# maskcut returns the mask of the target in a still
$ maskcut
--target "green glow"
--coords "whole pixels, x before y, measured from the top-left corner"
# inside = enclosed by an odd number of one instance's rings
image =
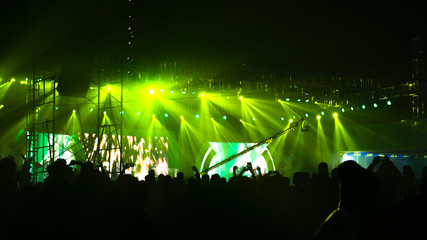
[[[285,120],[284,117],[281,117],[281,121],[284,121]]]
[[[372,105],[376,108],[378,105],[375,103]]]
[[[315,117],[319,120],[322,118],[320,117],[322,116],[318,115]]]
[[[311,100],[308,99],[306,99],[305,102],[307,103]]]
[[[387,105],[391,106],[389,105],[391,105],[391,101],[387,101]]]
[[[309,117],[309,114],[307,113],[304,115],[307,117]]]
[[[354,108],[353,107],[350,108],[353,112]]]
[[[289,102],[290,100],[290,98],[286,98],[285,100]]]
[[[341,111],[344,112],[345,112],[345,108],[342,108]]]
[[[333,113],[333,117],[336,118],[338,117],[338,113],[334,112],[336,113]]]
[[[302,99],[297,99],[297,102],[300,102],[301,100]]]
[[[254,117],[251,119],[254,121],[257,119]]]
[[[225,116],[224,114],[223,119],[226,120],[227,118],[226,114]]]
[[[367,107],[364,105],[362,105],[362,109],[365,109]]]
[[[289,119],[289,123],[292,123],[293,121],[293,119]]]
[[[199,114],[196,114],[195,116],[196,118],[200,118]]]
[[[164,115],[165,119],[166,118],[169,116],[166,112]]]
[[[321,111],[321,115],[325,115],[325,112],[323,111]]]

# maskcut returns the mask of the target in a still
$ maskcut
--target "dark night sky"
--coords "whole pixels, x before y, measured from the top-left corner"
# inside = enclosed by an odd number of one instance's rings
[[[418,36],[425,36],[425,27],[421,13],[425,12],[426,4],[421,0],[401,1],[395,4],[384,1],[365,2],[357,1],[342,1],[338,4],[330,1],[193,1],[155,0],[143,1],[132,0],[136,2],[132,12],[136,22],[135,55],[143,58],[166,59],[233,64],[245,64],[249,66],[291,71],[337,73],[351,73],[359,75],[395,79],[408,78],[410,74],[410,38]],[[126,16],[125,12],[117,11],[119,4],[100,0],[92,1],[54,1],[38,1],[38,12],[47,17],[43,25],[49,32],[49,45],[61,46],[66,39],[74,39],[76,29],[87,29],[79,32],[95,40],[87,42],[91,45],[104,45],[120,49],[116,44],[125,31],[117,31],[126,28],[120,16]],[[22,38],[28,38],[32,16],[31,0],[20,2],[10,0],[2,8],[1,20],[0,65],[12,53],[23,47]],[[88,24],[86,19],[96,19],[95,24]],[[75,11],[67,11],[68,6],[75,6]],[[85,5],[86,11],[79,7]],[[69,5],[63,2],[74,2]],[[99,10],[101,3],[103,11]],[[91,29],[97,29],[95,34]]]

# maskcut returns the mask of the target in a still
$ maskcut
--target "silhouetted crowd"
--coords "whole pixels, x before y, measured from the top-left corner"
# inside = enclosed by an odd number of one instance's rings
[[[290,185],[290,179],[275,171],[262,175],[259,168],[255,169],[249,164],[242,170],[233,169],[234,175],[228,181],[218,175],[200,175],[197,168],[193,167],[195,175],[186,179],[181,171],[176,178],[162,175],[156,177],[152,169],[142,182],[130,175],[122,174],[113,180],[101,167],[88,162],[73,162],[73,166],[68,165],[65,160],[59,159],[47,167],[48,176],[43,183],[30,184],[27,169],[18,170],[13,158],[3,158],[0,162],[0,239],[27,239],[31,238],[50,239],[265,239],[273,238],[294,239],[425,239],[426,215],[427,170],[424,168],[420,179],[416,179],[411,167],[406,165],[401,173],[387,157],[383,158],[376,157],[367,169],[363,168],[354,161],[345,161],[329,173],[327,163],[319,164],[318,171],[311,176],[303,172],[294,172]],[[250,176],[243,176],[245,172]]]

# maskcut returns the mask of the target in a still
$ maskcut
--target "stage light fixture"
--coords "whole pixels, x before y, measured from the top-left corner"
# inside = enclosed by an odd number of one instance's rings
[[[334,112],[336,113],[333,113],[333,117],[336,118],[337,118],[338,114],[339,113]]]
[[[311,101],[308,99],[306,99],[305,102],[308,103]]]
[[[166,118],[169,116],[166,112],[164,115],[165,119]]]
[[[286,98],[285,100],[289,102],[290,100],[290,98]]]
[[[251,119],[254,121],[257,119],[254,117]]]
[[[309,115],[307,112],[305,115],[308,119]]]
[[[90,112],[93,112],[94,109],[92,108],[91,107]]]
[[[243,98],[243,96],[240,96],[239,99],[242,100]],[[280,100],[280,99],[279,98],[279,100]]]
[[[322,116],[318,115],[315,117],[319,120],[322,118],[320,117]]]
[[[297,102],[300,102],[301,100],[302,99],[297,99]]]
[[[200,115],[198,114],[195,115],[196,118],[200,118]]]
[[[362,105],[362,109],[365,109],[367,107],[364,105]]]
[[[387,105],[391,106],[389,105],[391,105],[391,101],[389,101],[391,100],[387,101]]]
[[[203,97],[201,98],[205,97],[205,95],[203,92],[201,95],[200,93],[200,97]]]
[[[373,105],[376,109],[378,107],[377,103],[374,103]]]
[[[292,123],[293,121],[293,119],[289,119],[289,123]]]
[[[210,120],[213,121],[214,121],[214,118],[211,117]]]
[[[60,107],[55,107],[55,110],[58,110],[59,108]],[[3,106],[3,105],[2,104],[2,106]]]
[[[225,116],[224,114],[223,119],[226,120],[227,118],[226,114]]]
[[[108,113],[105,111],[102,113],[105,115]]]
[[[77,112],[75,111],[77,110],[73,109],[73,113]]]
[[[281,117],[281,121],[284,121],[285,120],[284,117]]]
[[[355,109],[352,107],[349,108],[353,111]]]
[[[153,89],[149,89],[149,91],[148,91],[150,95],[151,95],[155,94],[155,90]]]
[[[321,115],[325,115],[325,112],[323,111],[321,111]]]
[[[155,118],[155,114],[153,114],[152,117]]]
[[[183,119],[185,117],[181,115],[180,118]]]
[[[341,111],[344,112],[345,112],[345,108],[342,108]]]
[[[137,112],[137,115],[140,115],[140,112]]]

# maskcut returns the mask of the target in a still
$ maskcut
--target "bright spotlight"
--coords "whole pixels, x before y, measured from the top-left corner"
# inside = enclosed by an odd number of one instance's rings
[[[140,115],[140,112],[137,112],[137,115]],[[105,113],[105,112],[104,111],[104,113]]]
[[[241,119],[238,121],[243,122],[243,120]]]
[[[321,115],[325,115],[325,112],[323,111],[321,111]]]
[[[292,123],[293,121],[293,119],[289,119],[289,123]]]
[[[254,117],[251,119],[254,121],[257,119]]]
[[[111,90],[111,86],[108,85],[107,88],[107,90]]]
[[[375,103],[372,105],[376,108],[378,105]]]
[[[155,94],[155,90],[153,89],[149,89],[149,91],[148,91],[150,95],[151,95]]]
[[[365,109],[367,107],[364,105],[362,105],[362,109]]]
[[[205,95],[203,92],[201,95],[200,93],[200,97],[203,97],[201,98],[205,97]]]
[[[285,100],[289,102],[290,100],[290,98],[286,98]]]
[[[153,114],[152,117],[155,118],[155,114]]]
[[[180,118],[183,119],[185,117],[181,115]]]
[[[73,109],[73,113],[77,112],[75,111],[77,110]]]
[[[391,106],[389,105],[391,105],[391,101],[389,101],[391,100],[387,101],[387,105]]]
[[[240,96],[239,99],[242,100],[243,98],[243,96]]]
[[[315,117],[319,120],[322,118],[320,117],[322,116],[318,115]]]
[[[198,114],[195,115],[196,118],[200,118],[200,115]]]
[[[333,117],[336,118],[337,118],[338,114],[339,113],[334,112],[336,113],[333,113]]]
[[[225,116],[224,114],[223,119],[226,120],[227,118],[226,114]]]
[[[300,102],[301,100],[302,99],[297,99],[297,102]]]
[[[214,118],[209,119],[212,121],[214,121]]]
[[[342,108],[341,111],[344,112],[345,112],[345,108]]]
[[[169,116],[166,112],[164,115],[165,119],[166,118]]]
[[[279,118],[282,120],[280,121],[284,121],[285,120],[284,117]]]

